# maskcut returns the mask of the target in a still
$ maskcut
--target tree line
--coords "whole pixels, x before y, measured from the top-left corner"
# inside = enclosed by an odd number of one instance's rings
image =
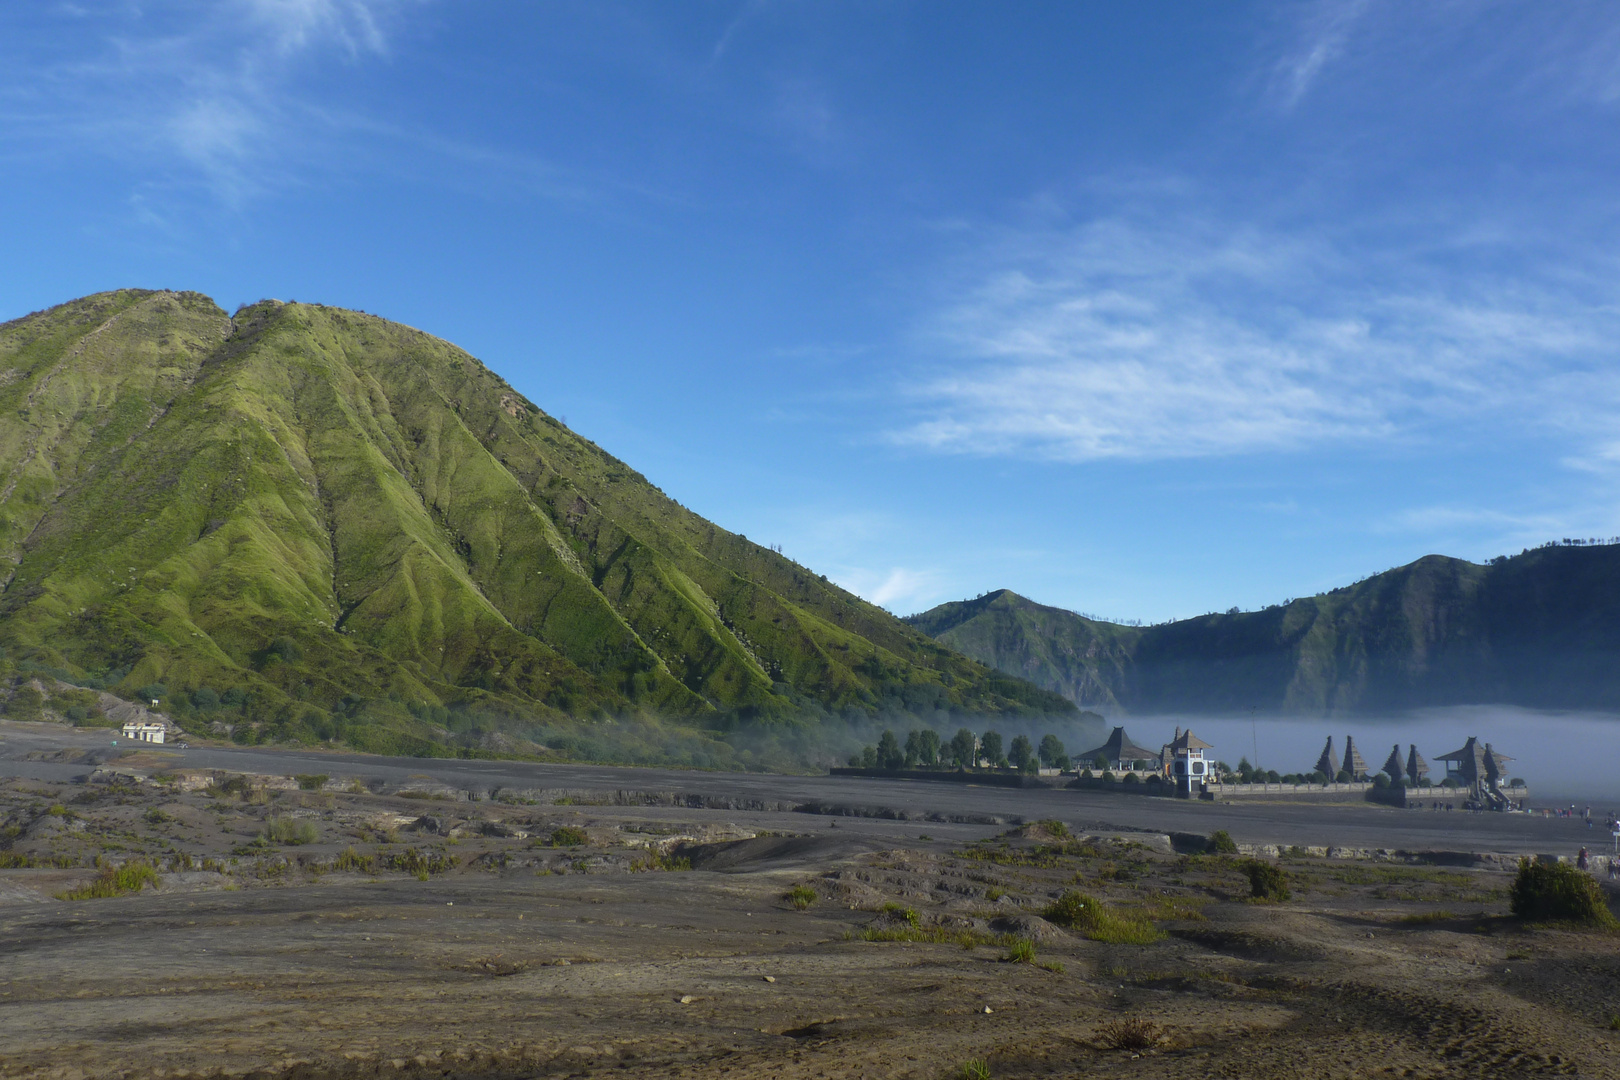
[[[852,767],[894,770],[909,768],[937,768],[941,767],[1011,769],[1021,772],[1034,772],[1041,767],[1069,770],[1071,762],[1063,743],[1057,736],[1047,732],[1037,746],[1028,736],[1017,735],[1008,744],[999,732],[988,730],[979,735],[964,727],[947,741],[932,729],[916,728],[909,732],[903,745],[892,730],[884,730],[876,744],[867,746],[848,760]]]

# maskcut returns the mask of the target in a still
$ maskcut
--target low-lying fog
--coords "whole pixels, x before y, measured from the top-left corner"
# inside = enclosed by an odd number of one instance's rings
[[[1400,743],[1403,761],[1411,743],[1430,764],[1435,780],[1445,777],[1439,756],[1460,749],[1471,735],[1511,758],[1506,776],[1524,778],[1530,787],[1532,805],[1591,804],[1595,812],[1620,809],[1620,714],[1550,712],[1495,706],[1467,706],[1425,710],[1386,718],[1313,719],[1294,717],[1225,718],[1133,717],[1112,721],[1124,724],[1131,739],[1143,747],[1156,748],[1171,738],[1176,725],[1190,726],[1198,737],[1214,745],[1214,757],[1235,766],[1241,756],[1278,773],[1311,772],[1329,734],[1342,760],[1346,734],[1351,736],[1370,769],[1376,772],[1386,760],[1394,743]]]

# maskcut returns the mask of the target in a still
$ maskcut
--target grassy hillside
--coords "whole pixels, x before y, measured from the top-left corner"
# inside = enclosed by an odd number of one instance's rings
[[[44,667],[80,683],[161,696],[179,714],[231,727],[238,738],[341,739],[360,745],[430,751],[457,729],[472,743],[508,719],[565,732],[579,720],[675,719],[701,730],[831,717],[1009,715],[1071,709],[1070,702],[969,660],[804,568],[684,510],[630,467],[567,429],[466,353],[426,334],[358,312],[265,300],[229,316],[200,294],[127,290],[93,296],[0,326],[0,450],[0,642],[12,667]]]
[[[968,602],[944,605],[907,620],[943,643],[1090,706],[1135,712],[1271,712],[1321,714],[1464,704],[1506,704],[1553,708],[1620,709],[1620,545],[1548,546],[1482,565],[1434,555],[1344,588],[1250,613],[1215,614],[1144,628],[1101,623],[1002,591]]]

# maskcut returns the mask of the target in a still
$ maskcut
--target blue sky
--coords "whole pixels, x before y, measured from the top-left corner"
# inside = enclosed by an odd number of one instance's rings
[[[0,6],[0,320],[108,287],[190,287],[230,307],[268,296],[363,308],[453,340],[696,511],[800,560],[900,614],[1000,587],[1101,616],[1155,620],[1303,596],[1436,551],[1479,560],[1554,538],[1619,534],[1620,20],[1610,2],[1063,3],[362,0],[40,0]]]

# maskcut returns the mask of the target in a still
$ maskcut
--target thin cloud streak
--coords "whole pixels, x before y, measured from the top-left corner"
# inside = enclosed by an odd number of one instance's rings
[[[983,245],[977,261],[994,268],[942,305],[920,335],[920,346],[943,358],[905,388],[918,418],[889,435],[894,442],[945,452],[1068,460],[1182,458],[1430,438],[1443,426],[1503,423],[1594,439],[1620,419],[1620,376],[1607,361],[1620,324],[1614,303],[1577,297],[1569,288],[1408,272],[1402,280],[1381,279],[1368,265],[1401,260],[1349,251],[1325,235],[1275,234],[1168,214],[1143,218],[1108,218],[1072,228],[1019,234]]]
[[[64,157],[88,152],[157,167],[175,182],[199,182],[225,204],[234,206],[288,180],[322,136],[319,108],[305,101],[297,84],[302,64],[334,50],[352,63],[388,53],[386,27],[403,9],[418,6],[426,0],[235,0],[186,13],[189,19],[132,7],[104,7],[92,15],[103,36],[86,39],[76,16],[54,43],[59,58],[15,68],[8,79],[0,79],[0,99],[9,101],[0,123],[13,140]]]

